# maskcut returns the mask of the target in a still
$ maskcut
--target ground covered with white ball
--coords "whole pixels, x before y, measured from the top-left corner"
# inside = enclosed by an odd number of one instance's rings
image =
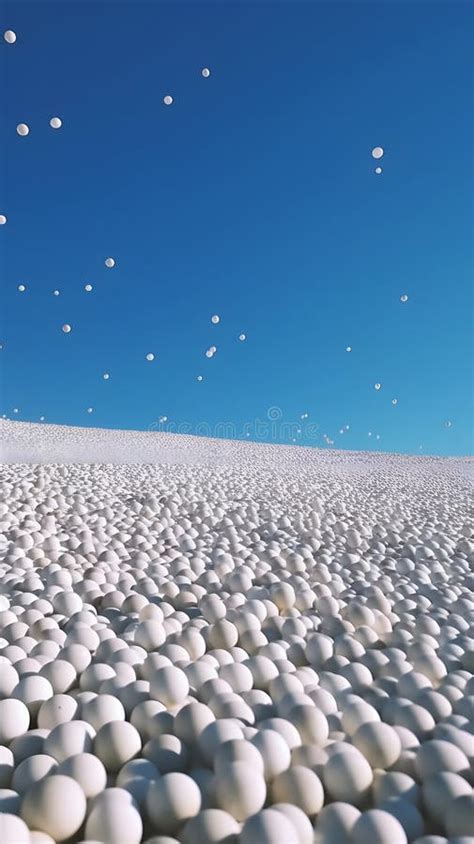
[[[471,499],[470,460],[339,452],[201,439],[170,434],[105,431],[3,422],[4,462],[1,482],[0,529],[0,841],[4,844],[83,842],[90,844],[321,844],[466,844],[473,841],[474,683],[474,538],[468,509]]]

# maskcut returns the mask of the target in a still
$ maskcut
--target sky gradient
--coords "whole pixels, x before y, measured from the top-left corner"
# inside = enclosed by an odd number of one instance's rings
[[[8,220],[0,229],[0,266],[2,291],[0,413],[14,419],[117,428],[188,430],[192,432],[230,435],[326,447],[324,433],[340,448],[457,455],[473,451],[472,46],[474,33],[472,4],[451,1],[444,3],[119,2],[3,3],[0,28],[17,32],[16,44],[0,43],[0,73],[5,80],[1,124],[0,211]],[[380,163],[372,159],[370,150],[379,144],[386,152]],[[60,130],[50,129],[49,118],[58,115],[64,123]],[[256,433],[255,420],[278,422]],[[18,137],[16,125],[29,124],[29,136]],[[116,258],[113,270],[103,265],[107,255]],[[218,352],[209,360],[204,353],[214,343]],[[162,103],[167,93],[175,99],[170,107]]]

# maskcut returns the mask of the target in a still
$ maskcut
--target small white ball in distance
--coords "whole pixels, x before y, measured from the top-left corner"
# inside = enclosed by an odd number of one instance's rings
[[[21,123],[17,125],[16,130],[18,135],[22,137],[26,137],[29,133],[29,127],[26,123]]]
[[[241,333],[238,338],[240,342],[241,341],[242,342],[246,340],[246,335],[243,333]]]
[[[70,324],[64,324],[62,327],[63,332],[66,333],[66,334],[71,332],[72,328]]]
[[[18,285],[18,291],[21,292],[25,292],[26,290],[26,286],[22,284]]]
[[[53,774],[35,784],[26,794],[21,806],[21,817],[31,829],[36,829],[44,832],[51,836],[55,841],[62,841],[69,838],[79,830],[86,816],[86,798],[82,789],[76,781],[69,777]]]
[[[86,284],[84,288],[85,291],[87,292],[91,292],[93,288],[91,284]]]
[[[170,95],[165,95],[163,99],[164,104],[168,106],[172,104],[173,102],[173,97]]]
[[[151,362],[154,360],[155,356],[153,353],[147,353],[146,356],[146,360],[150,362]]]
[[[60,295],[60,291],[56,289],[53,291],[53,295],[55,296],[59,296]]]
[[[115,259],[111,257],[107,257],[105,260],[105,266],[108,268],[113,268],[115,265]]]
[[[62,124],[62,120],[58,117],[52,117],[50,120],[50,124],[51,128],[56,129],[57,129],[61,128]]]
[[[90,408],[87,408],[87,413],[91,414],[93,412],[93,408],[92,407],[88,407]]]
[[[214,324],[218,324],[220,322],[220,318],[219,315],[213,315],[211,318],[211,322]]]
[[[380,159],[384,156],[384,151],[382,147],[374,147],[372,151],[372,157],[375,159]]]
[[[197,377],[197,381],[200,382],[204,381],[203,380],[203,376],[202,375],[198,375]]]
[[[6,43],[10,44],[14,44],[17,40],[17,36],[15,32],[11,30],[6,30],[4,33],[4,39]]]
[[[382,167],[376,167],[375,170],[375,174],[379,175],[383,173]]]
[[[352,832],[352,838],[353,844],[384,844],[408,844],[407,837],[403,828],[398,820],[386,811],[376,809],[372,809],[363,813],[354,825]]]
[[[199,787],[191,777],[176,771],[163,776],[151,783],[146,800],[147,811],[153,825],[161,832],[173,834],[184,824],[199,813],[201,806],[201,795]]]
[[[7,218],[5,215],[1,214],[0,215],[0,225],[5,225],[7,222]]]
[[[408,300],[408,295],[406,294],[402,294],[400,297],[400,301],[403,303],[407,302]]]
[[[205,67],[204,67],[201,72],[201,74],[204,78],[208,78],[209,77],[211,72],[209,68]]]

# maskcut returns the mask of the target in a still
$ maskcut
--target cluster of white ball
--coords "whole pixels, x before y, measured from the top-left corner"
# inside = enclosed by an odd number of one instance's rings
[[[467,513],[468,482],[451,461],[335,455],[243,443],[222,444],[212,466],[213,442],[181,437],[176,465],[157,449],[163,466],[147,463],[124,465],[103,464],[6,465],[0,490],[0,586],[0,840],[44,844],[70,839],[109,844],[195,844],[231,841],[240,844],[426,844],[471,835],[474,695],[473,594],[474,530]],[[169,434],[134,434],[151,452]],[[58,452],[61,440],[77,443],[80,433],[57,428]],[[128,443],[127,432],[98,432],[99,436]],[[1,423],[6,432],[36,429],[17,423]]]

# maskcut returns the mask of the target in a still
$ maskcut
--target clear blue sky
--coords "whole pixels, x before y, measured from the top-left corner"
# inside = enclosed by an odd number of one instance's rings
[[[473,6],[466,2],[166,2],[4,2],[0,27],[17,31],[16,44],[0,43],[2,94],[0,210],[9,220],[0,230],[2,288],[0,412],[14,419],[146,430],[164,414],[174,426],[233,422],[236,436],[244,436],[243,424],[267,417],[268,407],[281,409],[281,423],[302,423],[298,442],[324,446],[324,432],[341,448],[446,454],[471,454],[473,421],[472,80]],[[385,150],[382,176],[375,175],[371,149],[380,144]],[[249,428],[252,438],[293,437],[276,426],[266,433]],[[31,126],[28,138],[15,134],[20,121]],[[48,121],[58,114],[63,128],[54,132]],[[212,343],[219,350],[211,360],[203,354]],[[114,270],[103,266],[107,255],[116,258]],[[219,326],[210,325],[211,314],[221,315]],[[162,104],[165,94],[175,97],[171,107]],[[63,322],[72,324],[71,334],[62,333]]]

